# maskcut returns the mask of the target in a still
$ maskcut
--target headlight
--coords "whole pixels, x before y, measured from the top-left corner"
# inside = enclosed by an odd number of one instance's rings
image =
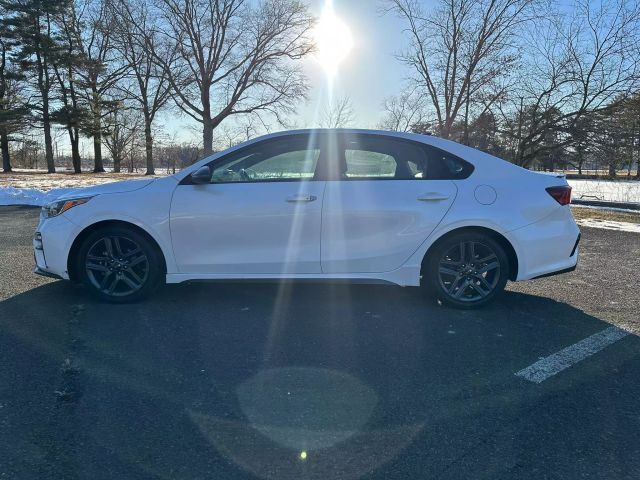
[[[44,218],[49,218],[57,216],[74,207],[80,205],[87,203],[92,197],[78,197],[80,198],[75,198],[57,201],[48,204],[42,207],[41,216]]]

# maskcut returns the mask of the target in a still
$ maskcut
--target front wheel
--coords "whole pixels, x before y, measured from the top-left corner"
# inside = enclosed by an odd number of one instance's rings
[[[84,241],[79,250],[77,258],[77,269],[84,284],[96,295],[102,299],[110,302],[119,303],[131,302],[144,298],[149,294],[161,283],[163,272],[161,259],[157,249],[145,236],[132,229],[125,227],[114,226],[102,228],[90,234]]]
[[[509,276],[509,264],[507,256],[502,246],[491,237],[481,233],[466,233],[462,232],[445,239],[437,245],[430,254],[426,265],[425,286],[439,299],[444,303],[454,307],[468,309],[480,307],[486,304],[503,291]]]

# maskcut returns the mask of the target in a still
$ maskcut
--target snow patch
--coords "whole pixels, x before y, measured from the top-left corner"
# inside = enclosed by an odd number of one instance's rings
[[[53,201],[60,196],[78,190],[78,188],[55,188],[47,191],[43,191],[38,189],[30,188],[0,187],[0,205],[23,205],[42,206]]]
[[[571,186],[573,190],[572,195],[574,199],[632,203],[640,203],[640,181],[617,181],[586,179],[569,179],[568,182]]]
[[[580,226],[612,230],[629,232],[640,233],[640,223],[619,222],[617,221],[594,219],[580,219],[576,221]]]

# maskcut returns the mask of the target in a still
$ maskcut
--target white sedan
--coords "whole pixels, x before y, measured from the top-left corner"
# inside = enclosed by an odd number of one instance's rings
[[[305,130],[271,134],[237,146],[204,159],[174,175],[165,178],[121,182],[83,189],[45,206],[34,239],[36,273],[81,282],[101,298],[116,302],[135,301],[152,292],[161,283],[177,283],[194,280],[271,279],[347,280],[423,287],[448,305],[470,309],[487,303],[503,290],[507,280],[520,281],[573,270],[577,264],[580,233],[569,208],[571,189],[563,176],[535,173],[471,148],[432,136],[364,130]]]

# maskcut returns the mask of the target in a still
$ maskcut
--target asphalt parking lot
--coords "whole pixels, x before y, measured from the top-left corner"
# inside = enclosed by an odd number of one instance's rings
[[[80,287],[32,275],[31,235],[37,222],[38,209],[0,206],[0,478],[21,479],[331,479],[576,479],[640,479],[640,311],[640,234],[583,228],[580,267],[572,274],[510,285],[507,293],[492,306],[476,312],[449,310],[423,298],[416,289],[338,284],[198,284],[167,287],[145,303],[123,306],[98,303]],[[575,363],[537,383],[515,373],[549,359]],[[610,343],[592,351],[584,341],[608,329],[626,331]],[[578,359],[570,349],[578,343],[585,358]]]

